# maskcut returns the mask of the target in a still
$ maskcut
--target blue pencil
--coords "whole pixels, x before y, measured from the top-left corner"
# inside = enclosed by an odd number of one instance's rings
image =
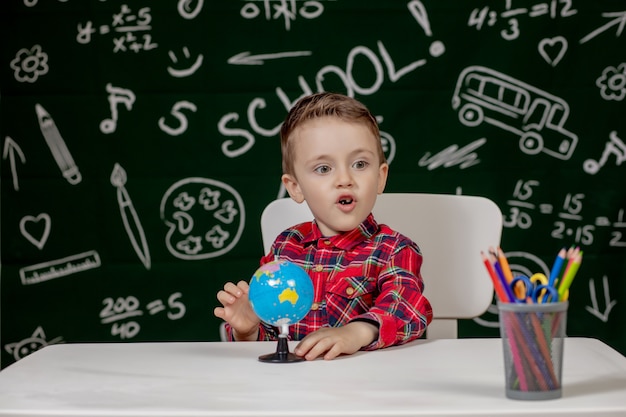
[[[555,282],[558,277],[560,273],[566,256],[566,251],[563,247],[559,252],[554,262],[550,275],[548,284],[554,287],[556,282]]]

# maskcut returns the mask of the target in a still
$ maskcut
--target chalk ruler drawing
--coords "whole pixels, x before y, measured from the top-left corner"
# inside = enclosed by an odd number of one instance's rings
[[[15,361],[22,359],[26,356],[46,346],[63,342],[62,341],[62,337],[58,337],[48,341],[47,342],[45,333],[42,327],[40,326],[35,329],[32,335],[18,342],[6,344],[4,347],[6,352],[12,355]]]
[[[41,132],[55,160],[63,175],[70,184],[75,185],[81,182],[82,177],[55,123],[48,112],[39,104],[35,104],[35,108]]]
[[[16,159],[16,154],[22,164],[26,164],[26,159],[24,154],[22,150],[16,142],[10,137],[6,135],[4,144],[2,158],[6,160],[8,159],[11,172],[13,187],[15,191],[19,191],[19,184],[17,172]]]
[[[150,254],[144,230],[132,201],[125,187],[127,180],[127,176],[125,171],[117,162],[114,166],[110,179],[111,184],[117,189],[117,201],[119,206],[123,224],[135,252],[147,270],[151,268],[151,261]]]
[[[51,261],[45,262],[22,268],[18,271],[23,285],[34,284],[49,280],[100,267],[101,263],[98,252],[92,250],[82,253]]]
[[[37,216],[33,216],[29,215],[23,217],[20,221],[19,225],[20,231],[25,238],[31,243],[41,250],[44,246],[49,236],[51,227],[51,220],[50,216],[46,213],[42,213]],[[43,224],[43,228],[41,232],[39,237],[34,236],[32,232],[27,230],[28,224],[39,224],[41,221]]]
[[[236,245],[242,234],[245,222],[245,210],[243,200],[237,191],[227,184],[212,179],[194,177],[181,180],[172,185],[166,192],[161,200],[160,215],[168,229],[166,237],[166,246],[170,253],[178,258],[186,260],[195,260],[213,258],[228,252]]]
[[[475,127],[485,122],[520,136],[519,147],[525,154],[533,155],[542,152],[559,159],[568,160],[576,147],[579,137],[563,128],[569,115],[569,105],[562,99],[497,71],[481,66],[471,66],[464,69],[459,75],[452,100],[452,108],[458,111],[459,120],[466,126]]]

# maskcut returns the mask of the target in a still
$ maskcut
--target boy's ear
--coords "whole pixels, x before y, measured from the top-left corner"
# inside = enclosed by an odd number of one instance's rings
[[[382,194],[385,188],[388,175],[388,173],[389,167],[387,163],[382,163],[379,168],[378,181],[378,187],[377,192],[378,194]]]
[[[302,203],[304,200],[303,194],[295,177],[289,174],[283,174],[281,180],[287,191],[292,199],[298,203]]]

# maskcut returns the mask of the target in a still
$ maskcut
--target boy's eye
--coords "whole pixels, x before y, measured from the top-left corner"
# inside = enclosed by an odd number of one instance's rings
[[[326,165],[322,165],[315,168],[314,172],[321,174],[324,174],[330,172],[330,167]]]
[[[364,161],[361,160],[354,163],[353,166],[356,169],[362,169],[366,168],[369,164],[368,162]]]

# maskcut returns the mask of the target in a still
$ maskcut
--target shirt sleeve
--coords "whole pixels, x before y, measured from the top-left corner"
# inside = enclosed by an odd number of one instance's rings
[[[432,309],[430,303],[423,294],[424,284],[421,275],[422,256],[415,243],[400,244],[391,255],[386,265],[381,271],[378,277],[378,287],[380,291],[369,311],[356,317],[352,320],[366,320],[376,322],[379,328],[379,338],[362,350],[373,350],[389,346],[403,344],[421,337],[432,319]]]

